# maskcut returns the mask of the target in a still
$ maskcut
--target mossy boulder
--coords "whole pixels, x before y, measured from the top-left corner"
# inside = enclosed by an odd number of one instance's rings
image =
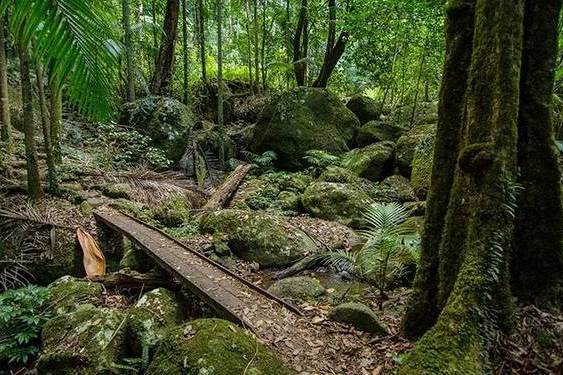
[[[277,281],[268,288],[269,292],[281,298],[300,300],[311,300],[319,297],[325,294],[325,289],[317,279],[310,277],[301,276],[297,277],[291,277],[283,279]]]
[[[374,100],[366,96],[362,95],[354,95],[348,102],[346,106],[349,110],[353,112],[360,121],[361,124],[364,124],[370,121],[378,120],[381,116],[380,105]]]
[[[357,142],[360,147],[383,141],[391,141],[395,142],[407,129],[401,126],[383,121],[370,121],[362,126],[359,131],[357,138]]]
[[[79,305],[94,302],[102,296],[103,289],[101,284],[69,276],[63,276],[48,286],[49,298],[49,302],[52,306],[52,309],[55,314],[65,314],[74,311]]]
[[[143,273],[148,271],[154,267],[154,263],[146,253],[133,244],[133,243],[126,238],[123,238],[123,255],[119,263],[119,268],[129,270],[135,271]]]
[[[412,165],[415,151],[419,143],[430,136],[434,136],[436,132],[436,124],[426,124],[415,127],[407,132],[398,139],[396,146],[396,155],[397,165],[401,174],[409,179],[412,172]]]
[[[152,210],[153,217],[161,224],[167,227],[176,227],[181,226],[184,222],[190,218],[190,212],[192,207],[186,196],[178,194],[170,194],[162,200],[158,206]]]
[[[59,315],[48,321],[44,327],[41,336],[42,346],[41,353],[37,365],[38,373],[49,375],[65,375],[69,374],[84,375],[94,375],[104,373],[110,373],[117,370],[113,365],[122,359],[125,353],[125,345],[126,331],[124,321],[125,317],[123,313],[113,310],[102,308],[97,308],[92,305],[81,305],[75,312]]]
[[[250,179],[244,182],[232,199],[230,207],[240,209],[261,210],[280,211],[287,212],[291,211],[295,212],[299,210],[300,195],[313,181],[312,177],[302,173],[270,172],[263,175],[258,178]]]
[[[361,183],[361,178],[359,177],[348,169],[342,167],[334,166],[330,166],[319,176],[318,181],[324,182],[343,183],[353,184],[357,184]]]
[[[370,197],[362,190],[352,184],[325,182],[315,182],[306,190],[302,196],[302,203],[305,211],[314,217],[329,220],[337,221],[343,224],[355,227],[361,226],[362,221],[362,212],[372,201]]]
[[[351,302],[339,305],[335,307],[330,311],[329,316],[331,320],[351,325],[358,330],[372,333],[380,335],[386,334],[386,330],[382,327],[376,314],[367,306],[360,303]]]
[[[169,159],[175,161],[179,161],[183,154],[189,137],[190,131],[194,124],[194,117],[189,108],[175,99],[169,97],[157,96],[150,96],[127,104],[123,107],[119,122],[133,127],[141,133],[150,137],[154,146],[164,151]]]
[[[209,374],[220,375],[245,374],[266,375],[281,375],[290,373],[279,359],[266,347],[242,329],[227,321],[216,319],[200,319],[188,323],[175,329],[170,330],[162,340],[145,374],[150,375],[176,374],[195,375]]]
[[[394,175],[387,178],[381,182],[371,187],[368,191],[369,196],[376,202],[409,202],[416,201],[417,199],[415,192],[408,179],[399,175]]]
[[[274,203],[274,206],[278,208],[284,212],[296,212],[299,210],[300,202],[300,195],[294,192],[290,191],[283,191],[278,194]]]
[[[252,145],[253,152],[261,154],[266,151],[274,151],[277,155],[276,165],[283,169],[293,170],[302,168],[304,164],[303,158],[308,150],[321,150],[336,154],[347,152],[354,140],[360,124],[355,115],[343,105],[337,96],[324,89],[300,87],[287,92],[282,93],[264,110],[254,130]]]
[[[353,150],[344,155],[342,159],[342,166],[348,169],[358,176],[374,181],[380,181],[392,174],[394,166],[394,155],[395,143],[387,141],[377,143],[366,147]]]
[[[207,233],[224,236],[226,242],[233,253],[243,259],[256,262],[264,267],[289,265],[303,256],[316,253],[318,249],[314,242],[301,230],[288,222],[283,216],[261,212],[228,209],[207,214],[202,217],[199,227],[202,233]]]
[[[130,199],[132,191],[131,186],[126,183],[104,183],[96,188],[101,191],[104,195],[110,198],[119,199],[119,198]]]
[[[429,134],[421,139],[416,148],[413,156],[412,169],[410,182],[417,196],[421,199],[425,199],[430,186],[433,164],[434,142],[434,134]]]
[[[135,305],[134,307],[130,308],[127,319],[128,339],[128,345],[131,351],[134,356],[141,356],[144,349],[149,350],[155,346],[162,337],[164,328],[180,323],[183,317],[183,312],[182,305],[173,292],[162,288],[158,288],[144,294]]]

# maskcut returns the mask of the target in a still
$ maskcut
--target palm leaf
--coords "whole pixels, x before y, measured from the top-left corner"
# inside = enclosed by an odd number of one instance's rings
[[[0,0],[0,16],[4,16],[8,8],[11,8],[10,22],[9,26],[20,46],[27,49],[33,39],[35,46],[35,58],[43,62],[45,66],[50,66],[51,76],[57,87],[67,86],[67,91],[71,102],[86,116],[103,119],[109,116],[113,111],[112,99],[116,86],[118,75],[118,56],[120,48],[113,39],[112,31],[108,21],[109,16],[103,2],[88,0]]]

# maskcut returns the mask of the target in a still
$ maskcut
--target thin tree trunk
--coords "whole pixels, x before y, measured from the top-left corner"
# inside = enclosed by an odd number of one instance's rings
[[[182,0],[182,23],[183,45],[183,101],[186,106],[189,102],[189,62],[188,39],[188,34],[187,27],[188,29],[187,8],[187,0]]]
[[[197,0],[198,16],[198,28],[200,52],[201,74],[203,83],[206,84],[207,82],[206,61],[205,40],[205,15],[202,0]]]
[[[253,0],[253,26],[254,48],[254,60],[255,68],[256,86],[256,90],[259,94],[261,90],[260,87],[260,69],[259,50],[260,52],[259,45],[259,31],[258,8],[258,0]]]
[[[223,111],[224,101],[223,78],[223,59],[222,22],[222,0],[218,0],[217,7],[217,68],[218,102],[218,125],[222,130],[224,123],[224,115]]]
[[[416,117],[416,112],[418,104],[419,90],[423,72],[426,61],[427,54],[427,50],[429,45],[429,38],[425,42],[420,61],[417,79],[415,86],[415,95],[413,105],[410,122],[410,127],[414,126],[414,122]]]
[[[12,139],[11,132],[12,134],[9,103],[8,86],[7,76],[6,45],[6,41],[4,29],[4,20],[0,18],[0,113],[0,118],[2,122],[0,138],[6,145],[8,153],[11,153],[13,147],[11,137]]]
[[[471,58],[474,27],[475,0],[450,1],[447,10],[446,55],[440,95],[439,114],[434,150],[434,160],[431,181],[431,188],[428,195],[425,222],[425,229],[422,236],[421,259],[414,283],[412,296],[402,323],[403,334],[411,338],[418,338],[434,324],[438,316],[438,279],[439,249],[456,165],[464,116],[464,101]]]
[[[256,92],[255,91],[253,76],[252,52],[252,47],[250,21],[249,7],[248,0],[245,0],[245,11],[247,22],[246,24],[247,38],[248,61],[247,61],[249,80],[249,84],[251,88],[252,93]]]
[[[155,71],[156,69],[158,58],[158,30],[156,26],[158,25],[157,19],[156,0],[152,0],[152,4],[151,9],[153,25],[153,55],[155,67]]]
[[[267,21],[266,12],[267,0],[262,0],[262,27],[261,50],[261,64],[262,86],[265,90],[266,86],[267,74],[266,54],[267,30]]]
[[[304,86],[306,81],[307,71],[308,26],[308,0],[301,0],[301,4],[298,22],[293,40],[293,65],[296,81],[298,86]]]
[[[333,71],[344,53],[346,44],[349,36],[349,32],[342,32],[339,36],[337,41],[336,38],[336,17],[337,13],[336,0],[328,0],[329,14],[329,20],[328,33],[324,60],[319,75],[313,84],[313,87],[319,87],[324,88],[328,85],[328,81]]]
[[[124,33],[124,40],[126,60],[126,98],[127,102],[133,102],[135,99],[135,83],[133,65],[133,54],[134,54],[132,41],[131,36],[130,13],[130,7],[129,0],[122,0],[122,25]]]
[[[53,156],[56,164],[62,164],[62,158],[61,141],[63,129],[62,122],[62,95],[63,89],[55,85],[54,80],[50,77],[50,110],[51,130],[50,128],[51,143],[53,150]]]
[[[175,50],[178,29],[179,11],[180,5],[178,0],[167,0],[166,12],[163,29],[165,34],[162,40],[157,62],[157,65],[151,83],[151,92],[155,94],[165,94],[169,93],[170,83],[172,76],[174,64]]]
[[[28,53],[26,48],[19,46],[18,51],[19,51],[22,98],[23,120],[25,151],[27,166],[27,184],[28,196],[34,200],[41,198],[43,194],[41,188],[36,144],[35,139],[35,131],[33,109],[33,96],[31,79],[30,74],[30,62]]]
[[[395,42],[394,51],[391,65],[390,76],[385,86],[384,93],[381,104],[380,108],[380,112],[383,112],[387,99],[392,87],[394,84],[394,74],[396,62],[399,52],[399,40],[398,38]]]
[[[521,300],[532,304],[561,306],[562,301],[557,301],[557,293],[563,286],[563,253],[561,249],[563,224],[562,217],[560,172],[553,140],[552,107],[553,84],[557,51],[558,21],[561,8],[561,0],[527,0],[525,10],[525,26],[519,123],[518,158],[520,170],[519,181],[524,191],[519,195],[511,274],[514,293]]]
[[[48,107],[44,87],[44,77],[43,68],[40,63],[36,63],[36,80],[42,126],[48,173],[48,180],[49,192],[56,193],[59,191],[56,165],[53,153],[53,149],[51,139],[51,126]]]

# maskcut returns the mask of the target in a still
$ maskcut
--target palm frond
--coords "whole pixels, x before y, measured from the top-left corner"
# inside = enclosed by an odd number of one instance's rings
[[[118,74],[118,56],[121,49],[114,40],[108,20],[109,16],[103,2],[88,0],[0,0],[0,16],[4,15],[9,7],[11,10],[9,27],[22,48],[27,48],[33,39],[35,47],[35,57],[51,69],[51,77],[58,88],[65,84],[71,101],[84,115],[102,119],[108,117],[113,111],[112,99],[116,85]]]
[[[314,257],[313,263],[335,269],[349,272],[353,274],[357,274],[358,268],[358,255],[352,252],[344,250],[337,250],[319,254]]]

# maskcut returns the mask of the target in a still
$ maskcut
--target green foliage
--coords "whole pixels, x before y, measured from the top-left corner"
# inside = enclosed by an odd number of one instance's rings
[[[97,124],[99,131],[95,139],[89,140],[92,146],[102,147],[103,151],[98,156],[98,163],[102,166],[114,169],[126,169],[137,164],[144,164],[157,169],[161,169],[171,166],[171,161],[166,156],[165,152],[154,147],[150,146],[151,142],[150,137],[141,134],[135,130],[121,127],[113,123]]]
[[[25,364],[39,352],[39,339],[41,330],[43,326],[49,319],[51,314],[46,303],[48,296],[48,292],[46,288],[30,285],[26,287],[18,289],[12,289],[0,294],[0,362],[17,363]]]
[[[273,169],[273,164],[277,159],[277,154],[273,151],[267,151],[259,155],[248,152],[246,154],[248,160],[252,163],[256,164],[262,170],[269,170]]]
[[[382,297],[392,284],[393,280],[402,276],[406,269],[406,259],[418,262],[419,256],[419,239],[415,228],[412,223],[406,220],[408,216],[407,210],[401,205],[397,203],[374,203],[367,208],[363,215],[367,223],[366,229],[359,231],[366,242],[360,251],[354,252],[342,250],[325,253],[318,256],[316,262],[333,268],[345,270],[368,282],[376,287]]]
[[[336,156],[324,151],[320,150],[311,150],[307,152],[305,157],[303,158],[313,175],[319,175],[330,166],[336,166],[340,164],[340,157]]]
[[[118,57],[119,51],[110,24],[111,16],[105,3],[100,1],[50,0],[0,0],[0,17],[10,10],[9,26],[17,41],[24,48],[28,48],[33,40],[35,57],[51,70],[51,78],[55,80],[57,88],[66,85],[70,100],[85,114],[103,119],[113,112],[113,96],[117,80]]]

